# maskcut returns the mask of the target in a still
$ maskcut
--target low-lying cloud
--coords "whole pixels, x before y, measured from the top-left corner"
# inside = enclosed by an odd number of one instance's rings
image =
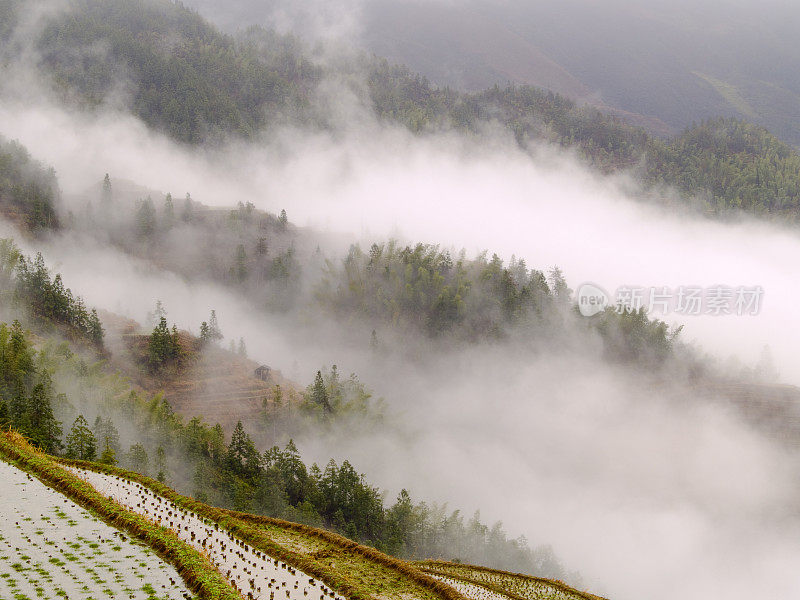
[[[337,337],[335,322],[322,338],[278,317],[266,317],[222,286],[189,282],[91,241],[66,235],[44,246],[46,256],[87,303],[142,319],[157,298],[165,302],[171,320],[191,330],[216,307],[225,335],[245,338],[252,357],[285,370],[297,360],[304,374],[335,362],[343,372],[354,371],[390,405],[394,419],[378,432],[300,440],[303,450],[316,460],[347,458],[392,494],[406,486],[418,497],[484,510],[484,518],[503,518],[509,531],[526,533],[533,543],[551,543],[568,568],[582,572],[589,588],[617,599],[798,597],[800,585],[792,569],[799,559],[795,454],[753,431],[734,411],[696,401],[691,391],[664,384],[663,388],[583,355],[526,356],[505,345],[481,346],[431,355],[425,366],[397,355],[385,362]],[[763,311],[756,317],[686,317],[684,335],[722,358],[733,353],[752,363],[769,344],[784,382],[800,383],[794,356],[800,315],[795,307],[800,287],[793,279],[800,243],[796,232],[753,222],[721,223],[675,214],[636,199],[629,180],[601,178],[587,171],[572,157],[545,149],[523,152],[504,133],[476,139],[445,135],[421,138],[379,123],[365,110],[359,124],[330,135],[283,129],[267,141],[202,151],[177,146],[124,114],[77,115],[47,100],[19,103],[7,96],[0,105],[1,134],[22,141],[37,158],[55,166],[68,199],[100,180],[104,173],[179,196],[186,192],[208,205],[229,206],[241,201],[275,212],[285,207],[294,222],[348,234],[367,243],[391,236],[525,258],[530,267],[561,266],[572,285],[591,280],[613,291],[617,286],[760,285],[765,291]]]

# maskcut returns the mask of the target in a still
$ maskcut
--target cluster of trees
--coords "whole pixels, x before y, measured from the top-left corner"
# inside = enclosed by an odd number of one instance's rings
[[[621,362],[637,362],[649,365],[661,364],[671,356],[676,334],[664,322],[649,318],[645,310],[619,314],[612,308],[592,320],[579,316],[563,273],[556,266],[547,273],[527,267],[524,260],[512,259],[507,265],[495,254],[490,260],[483,254],[472,260],[466,259],[463,251],[454,259],[449,251],[431,245],[399,246],[393,242],[379,245],[374,243],[367,254],[354,245],[340,265],[328,261],[324,276],[316,291],[316,300],[339,318],[350,319],[355,313],[377,327],[391,327],[401,330],[414,327],[432,337],[450,336],[470,340],[493,339],[510,336],[523,336],[529,340],[546,340],[550,343],[563,342],[571,332],[577,335],[600,335],[608,359]],[[316,384],[307,393],[307,397],[320,398]],[[374,329],[371,343],[377,344]]]
[[[54,416],[53,404],[57,402],[65,402],[65,397],[56,397],[50,373],[37,361],[37,354],[31,345],[19,321],[14,321],[11,326],[0,322],[0,427],[17,429],[35,444],[50,453],[57,453],[62,448],[62,433],[61,424]]]
[[[501,335],[507,324],[520,324],[524,322],[545,322],[550,314],[569,302],[566,284],[560,271],[555,269],[547,276],[541,271],[528,269],[524,260],[513,260],[507,267],[495,254],[488,260],[484,254],[473,260],[466,259],[463,252],[454,259],[448,251],[432,245],[398,246],[394,241],[387,244],[373,244],[367,254],[354,245],[340,266],[329,262],[322,282],[316,292],[317,300],[341,315],[356,312],[392,325],[413,325],[433,336],[455,331],[469,337],[488,337]]]
[[[458,511],[449,512],[446,508],[413,502],[407,491],[403,490],[392,505],[387,506],[380,490],[372,485],[346,460],[339,464],[332,460],[322,470],[316,465],[306,467],[296,446],[290,441],[283,450],[276,446],[260,455],[239,422],[226,447],[218,433],[194,445],[212,461],[197,462],[194,477],[194,492],[197,497],[249,511],[325,527],[389,553],[408,558],[434,557],[455,558],[558,577],[563,575],[563,569],[548,548],[531,549],[524,539],[509,539],[498,524],[491,528],[481,523],[477,514],[466,523]],[[202,428],[195,422],[194,429],[199,432]]]
[[[58,228],[59,222],[56,211],[56,205],[59,195],[59,189],[55,173],[52,168],[47,168],[33,160],[25,148],[17,142],[6,140],[0,136],[0,209],[6,217],[16,222],[20,222],[32,231]]]
[[[173,325],[172,330],[168,327],[166,317],[162,316],[149,337],[148,342],[148,358],[151,368],[157,370],[162,368],[167,364],[178,359],[181,353],[181,349],[179,337],[176,325]]]
[[[767,214],[781,216],[796,221],[800,216],[800,156],[795,149],[780,141],[763,128],[740,120],[719,118],[695,125],[673,140],[665,143],[652,142],[648,147],[646,180],[651,183],[673,185],[687,195],[699,194],[704,209],[712,213],[740,210],[759,215]]]
[[[303,408],[312,413],[324,418],[334,414],[354,413],[365,414],[369,412],[372,395],[355,374],[351,373],[349,377],[342,379],[335,364],[328,370],[317,372],[313,383],[309,385],[305,391]],[[280,396],[279,388],[276,395]]]
[[[0,241],[0,291],[6,298],[29,310],[41,322],[59,325],[91,343],[98,350],[103,350],[104,331],[96,309],[87,309],[81,297],[75,297],[69,288],[65,288],[60,273],[52,277],[40,252],[33,260],[22,255],[12,240],[4,239]]]
[[[167,2],[129,2],[125,0],[84,0],[73,4],[73,11],[57,14],[51,18],[39,41],[39,48],[55,80],[78,92],[88,104],[103,103],[114,85],[115,75],[122,65],[135,84],[130,108],[146,123],[162,130],[181,142],[198,143],[228,132],[249,137],[265,125],[267,114],[289,113],[292,107],[306,105],[305,80],[314,79],[316,71],[308,60],[294,52],[292,41],[263,32],[259,34],[251,33],[249,41],[240,43],[218,31],[196,14],[179,3]],[[82,53],[86,47],[103,48],[104,52]],[[73,60],[75,55],[83,55],[82,61]]]

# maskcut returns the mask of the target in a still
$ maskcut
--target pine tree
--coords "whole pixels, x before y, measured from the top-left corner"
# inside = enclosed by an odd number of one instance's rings
[[[162,483],[166,482],[167,477],[166,456],[165,450],[162,446],[158,446],[156,451],[155,468],[157,475],[157,480]]]
[[[245,344],[243,338],[240,338],[238,348],[238,354],[243,357],[247,358],[247,352]]]
[[[101,198],[101,202],[104,206],[110,204],[113,198],[112,187],[109,175],[110,174],[106,173],[103,180],[102,187]]]
[[[104,344],[104,330],[98,315],[97,310],[93,308],[88,319],[87,328],[89,337],[92,342],[98,349],[102,349]]]
[[[170,338],[169,353],[170,358],[175,359],[179,358],[181,349],[180,342],[179,334],[177,328],[177,326],[173,324],[172,331]]]
[[[68,458],[91,461],[95,459],[96,455],[96,440],[83,415],[79,415],[74,422],[71,429],[66,438],[66,449]]]
[[[95,420],[92,430],[96,440],[108,445],[109,443],[116,456],[121,450],[119,432],[110,418],[103,419],[99,414]]]
[[[99,459],[100,463],[112,466],[116,465],[117,463],[116,453],[111,445],[109,437],[105,441],[105,446],[103,451]]]
[[[42,381],[33,388],[27,407],[27,433],[33,443],[49,454],[55,454],[62,446],[60,441],[62,432],[61,425],[54,416],[52,408],[52,386],[49,375],[42,375]]]
[[[167,325],[166,317],[161,317],[159,323],[154,329],[149,339],[149,361],[152,367],[157,368],[161,366],[168,360],[175,357],[175,346],[176,342]]]
[[[156,462],[155,466],[156,470],[156,479],[162,483],[167,482],[167,454],[162,446],[159,446],[156,450]]]
[[[288,218],[285,209],[282,209],[279,216],[278,222],[281,230],[285,230],[287,228],[288,222]]]
[[[237,247],[233,266],[231,270],[234,278],[237,282],[242,283],[246,280],[248,275],[247,262],[247,258],[245,248],[243,244],[239,244]]]
[[[149,327],[155,327],[160,321],[162,317],[165,318],[167,317],[167,313],[161,300],[156,300],[155,308],[152,312],[148,312],[147,317],[147,323]]]
[[[208,324],[209,330],[210,335],[212,340],[217,341],[223,339],[222,333],[218,324],[217,318],[215,310],[212,310]]]
[[[172,196],[169,192],[166,196],[163,211],[163,224],[164,228],[169,229],[173,226],[175,218],[174,210],[174,206]]]
[[[324,408],[327,412],[332,412],[332,408],[329,401],[328,394],[321,372],[322,371],[318,371],[312,388],[311,398],[313,403]]]
[[[126,466],[131,470],[135,471],[144,475],[148,475],[148,465],[149,461],[147,452],[143,445],[137,443],[131,446],[125,458]]]
[[[211,341],[211,333],[210,328],[207,322],[203,321],[200,326],[200,339],[202,344],[204,345]]]
[[[253,476],[257,475],[260,469],[260,456],[248,434],[244,430],[242,423],[239,421],[234,429],[228,449],[226,459],[229,468],[235,473],[247,476]]]
[[[137,230],[141,238],[142,237],[148,237],[152,235],[156,228],[156,213],[152,199],[149,197],[140,203],[136,216]]]
[[[183,222],[189,223],[193,221],[194,215],[194,211],[193,202],[189,193],[187,193],[185,199],[182,213],[181,218]]]

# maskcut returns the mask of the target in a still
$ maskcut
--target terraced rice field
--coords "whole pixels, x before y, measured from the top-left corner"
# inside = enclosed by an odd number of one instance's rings
[[[152,550],[125,535],[18,468],[0,460],[0,480],[2,484],[0,495],[0,597],[4,600],[35,600],[40,598],[74,600],[128,599],[143,600],[181,600],[194,598],[174,568],[160,559]]]
[[[283,547],[310,558],[330,568],[345,572],[350,579],[367,589],[372,596],[384,600],[407,600],[411,598],[422,600],[441,600],[441,596],[434,591],[402,575],[398,571],[327,540],[309,534],[301,530],[286,528],[252,519],[244,519],[246,524],[263,532],[275,542]]]
[[[182,540],[204,553],[215,567],[245,598],[271,600],[344,600],[344,597],[331,590],[321,582],[279,560],[271,558],[263,552],[234,537],[215,523],[180,507],[168,500],[159,496],[145,486],[121,477],[69,466],[67,469],[90,484],[103,495],[116,501],[130,511],[135,512],[160,525],[169,528]]]
[[[421,561],[414,564],[417,568],[453,587],[466,596],[476,600],[604,600],[597,596],[574,589],[561,582],[519,574],[511,573],[477,566],[439,561]]]

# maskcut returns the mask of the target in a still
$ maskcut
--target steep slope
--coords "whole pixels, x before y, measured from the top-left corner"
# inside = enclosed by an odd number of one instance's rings
[[[800,12],[791,4],[773,4],[763,9],[754,5],[713,2],[639,2],[625,0],[597,3],[586,0],[570,0],[557,4],[476,1],[456,4],[373,0],[365,3],[364,40],[369,49],[406,64],[439,84],[474,90],[508,82],[546,87],[574,99],[592,98],[618,110],[650,118],[637,123],[652,130],[656,123],[676,133],[695,121],[722,116],[743,117],[765,126],[793,145],[800,145],[800,81],[797,76],[800,55],[791,40],[800,20]],[[486,45],[485,39],[502,40]]]
[[[179,540],[172,531],[158,526],[144,518],[119,506],[55,463],[47,456],[31,446],[19,434],[4,431],[0,436],[0,459],[32,474],[46,485],[99,517],[115,528],[126,533],[155,550],[164,560],[172,564],[191,590],[202,600],[234,600],[242,598],[223,579],[202,554]],[[84,566],[84,571],[91,576],[91,583],[85,583],[80,592],[114,594],[109,588],[123,583],[115,573],[116,569],[104,561],[97,561],[98,555],[110,562],[112,557],[105,548],[100,549],[100,542],[107,541],[102,536],[98,542],[76,537],[77,541],[86,542],[91,550],[90,564]],[[150,599],[156,596],[170,593],[181,588],[174,577],[157,591],[151,585],[159,580],[151,574],[143,583],[138,597]],[[81,558],[65,551],[66,563],[57,557],[50,557],[47,563],[61,568],[70,563],[82,563]],[[43,584],[53,585],[47,579],[47,570],[38,569],[41,580],[27,578],[33,587],[44,591]],[[90,566],[94,562],[109,573],[114,582],[104,582],[98,571]],[[34,522],[46,515],[31,513],[23,506],[24,518]],[[76,513],[76,517],[86,519],[86,513],[78,510],[65,499],[69,511]],[[38,496],[50,494],[46,487],[36,486],[34,492]],[[81,577],[67,568],[70,585]],[[124,592],[135,599],[134,590],[125,584]],[[54,513],[60,519],[69,514],[60,509]],[[17,558],[30,563],[34,558],[18,555]],[[121,541],[110,552],[122,552]],[[25,567],[10,566],[19,573],[24,573]],[[67,520],[67,526],[78,525],[78,520]],[[147,568],[147,562],[139,562],[137,566]],[[78,550],[81,544],[73,544],[70,549]],[[15,598],[26,597],[15,590]],[[6,579],[11,583],[10,573],[6,571]],[[44,521],[38,530],[43,535]],[[180,593],[185,599],[188,595],[185,591]],[[58,596],[68,597],[66,591]],[[45,550],[44,555],[52,551]],[[38,589],[36,595],[41,595]]]
[[[337,82],[333,89],[347,89],[384,122],[405,126],[419,136],[454,130],[466,135],[481,136],[493,120],[508,129],[523,147],[547,144],[576,151],[587,164],[604,173],[629,171],[662,202],[671,197],[660,189],[662,185],[678,188],[687,204],[692,203],[708,214],[743,211],[795,220],[800,212],[797,190],[800,186],[797,152],[758,126],[731,119],[708,121],[674,139],[662,140],[612,115],[551,92],[528,86],[495,87],[471,94],[433,86],[423,76],[383,60],[358,55],[314,66],[313,51],[292,38],[261,30],[251,30],[236,38],[225,36],[193,12],[164,0],[152,0],[134,10],[136,2],[73,0],[68,11],[47,17],[41,35],[32,37],[42,55],[41,74],[69,102],[85,111],[127,108],[152,127],[179,141],[197,145],[231,138],[259,138],[272,128],[288,123],[315,132],[355,127],[329,110],[330,86],[317,87],[322,80]],[[685,141],[710,134],[729,142],[705,147]],[[737,148],[743,133],[761,141],[749,149],[745,161]],[[672,89],[670,103],[694,102],[690,93]],[[718,80],[718,89],[725,89],[725,79],[706,69],[703,86]],[[741,115],[716,105],[700,116]],[[756,105],[738,92],[731,95],[741,107]],[[12,56],[21,52],[12,44],[5,49]],[[87,55],[86,61],[63,58]]]
[[[419,561],[414,563],[417,568],[451,585],[474,600],[537,600],[541,598],[550,598],[556,600],[605,600],[597,596],[574,589],[561,582],[472,565],[439,561]]]

